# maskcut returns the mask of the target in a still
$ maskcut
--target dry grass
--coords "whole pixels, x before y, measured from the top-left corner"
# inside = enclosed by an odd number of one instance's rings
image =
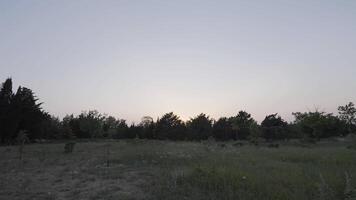
[[[72,154],[64,154],[64,143],[58,144],[34,144],[25,146],[22,160],[18,160],[18,150],[17,146],[7,147],[0,147],[0,199],[96,199],[203,199],[323,199],[350,199],[354,196],[355,182],[352,178],[356,173],[356,151],[352,149],[347,149],[345,144],[334,142],[324,143],[309,148],[305,148],[290,144],[282,144],[279,148],[257,147],[245,144],[241,146],[230,142],[223,145],[211,141],[202,143],[135,140],[126,140],[120,141],[104,140],[93,142],[80,142],[76,144]]]

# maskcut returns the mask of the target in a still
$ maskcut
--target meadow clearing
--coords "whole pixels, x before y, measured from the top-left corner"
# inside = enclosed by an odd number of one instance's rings
[[[278,147],[270,148],[266,143],[256,146],[235,141],[225,142],[206,141],[202,142],[181,142],[134,139],[130,140],[104,140],[81,142],[76,143],[72,154],[64,154],[64,143],[30,144],[25,146],[22,160],[19,159],[19,146],[0,146],[0,199],[22,200],[27,199],[41,200],[48,199],[118,199],[122,200],[135,199],[160,199],[169,200],[192,199],[204,200],[215,199],[229,200],[236,199],[250,200],[255,199],[292,199],[297,200],[306,199],[355,199],[356,173],[356,150],[347,148],[348,142],[326,140],[314,145],[302,145],[296,141],[280,143]]]

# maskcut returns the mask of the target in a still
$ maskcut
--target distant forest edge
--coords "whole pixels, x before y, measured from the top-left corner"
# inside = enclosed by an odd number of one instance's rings
[[[47,139],[51,140],[58,139],[91,138],[112,138],[117,139],[134,138],[167,140],[205,140],[211,138],[218,140],[248,140],[254,143],[260,140],[272,141],[277,140],[300,139],[307,141],[314,142],[323,138],[345,136],[356,131],[356,110],[354,104],[351,102],[346,105],[338,107],[339,114],[327,113],[316,110],[312,112],[296,112],[292,114],[295,118],[293,122],[288,123],[280,117],[277,113],[273,114],[267,115],[260,125],[245,111],[239,111],[236,116],[228,117],[222,117],[217,120],[213,120],[207,114],[201,114],[185,122],[172,112],[166,114],[154,121],[152,117],[147,116],[143,117],[141,123],[128,125],[125,120],[109,116],[104,115],[96,111],[92,111],[82,112],[79,116],[69,115],[65,116],[62,120],[52,116],[41,108],[41,104],[34,94],[32,90],[25,87],[19,87],[15,94],[13,91],[11,78],[7,78],[1,86],[0,95],[0,139],[2,144],[14,144],[20,138],[25,136],[31,141],[35,141],[41,139]]]

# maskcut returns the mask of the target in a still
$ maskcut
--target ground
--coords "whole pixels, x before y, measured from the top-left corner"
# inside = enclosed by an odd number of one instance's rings
[[[356,150],[347,148],[348,143],[341,141],[325,141],[315,145],[304,145],[297,142],[283,142],[276,146],[270,147],[266,144],[255,146],[247,143],[206,141],[202,142],[185,142],[134,140],[108,140],[77,142],[71,154],[64,154],[64,143],[31,144],[25,146],[22,160],[19,159],[19,146],[0,146],[0,199],[22,200],[27,199],[39,200],[46,199],[71,199],[75,200],[86,199],[156,199],[169,200],[192,199],[227,199],[261,199],[265,200],[272,199],[350,199],[355,193],[356,177]]]

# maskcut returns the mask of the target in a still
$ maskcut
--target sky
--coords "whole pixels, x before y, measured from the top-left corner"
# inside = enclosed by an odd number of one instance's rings
[[[293,120],[292,112],[312,111],[316,109],[327,112],[337,112],[337,107],[351,101],[356,102],[356,1],[350,0],[268,0],[252,1],[200,0],[112,0],[65,0],[61,1],[47,0],[0,0],[0,82],[11,76],[15,86],[21,85],[32,89],[42,102],[45,110],[56,116],[62,117],[70,113],[78,114],[82,111],[96,109],[100,112],[133,122],[139,122],[142,116],[151,116],[155,118],[171,111],[179,115],[184,121],[203,112],[214,118],[234,116],[240,110],[245,110],[260,122],[267,114],[278,113],[286,120]]]

